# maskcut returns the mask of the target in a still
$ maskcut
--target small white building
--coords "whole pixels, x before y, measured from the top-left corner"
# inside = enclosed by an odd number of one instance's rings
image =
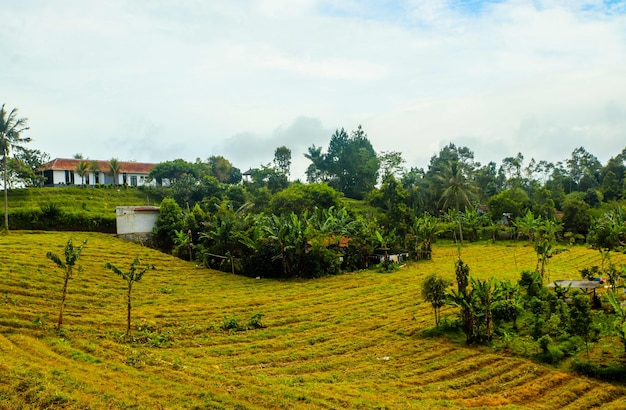
[[[153,206],[118,206],[116,209],[116,231],[118,236],[129,240],[142,242],[150,241],[152,237],[153,229],[156,225],[160,208]]]

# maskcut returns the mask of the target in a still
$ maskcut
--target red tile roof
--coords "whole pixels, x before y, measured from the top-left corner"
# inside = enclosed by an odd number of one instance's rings
[[[109,171],[109,161],[100,160],[78,159],[69,159],[57,158],[45,164],[41,167],[41,170],[75,170],[80,162],[86,162],[90,164],[94,162],[98,163],[100,170],[105,173]],[[145,163],[133,162],[119,161],[120,167],[120,173],[129,173],[148,174],[153,167],[157,165],[153,163]]]

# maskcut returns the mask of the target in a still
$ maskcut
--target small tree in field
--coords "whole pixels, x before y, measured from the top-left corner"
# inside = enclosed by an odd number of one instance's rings
[[[74,247],[71,239],[69,239],[65,247],[64,253],[65,255],[65,261],[55,254],[51,252],[46,253],[46,257],[54,262],[59,267],[64,270],[64,285],[63,285],[61,302],[59,316],[57,326],[57,330],[60,330],[63,322],[63,314],[66,298],[68,281],[72,276],[74,267],[87,241],[83,241],[82,245],[78,247]],[[79,274],[83,272],[82,267],[78,265],[78,272]]]
[[[425,279],[422,286],[421,293],[424,300],[431,303],[434,313],[436,325],[438,327],[440,320],[440,308],[445,305],[446,293],[446,288],[450,286],[453,283],[451,281],[440,277],[435,273],[431,273]]]
[[[145,273],[150,269],[154,270],[155,268],[153,264],[148,264],[140,270],[137,266],[141,261],[138,257],[131,263],[129,272],[124,272],[114,265],[110,263],[106,263],[105,268],[112,271],[126,281],[128,285],[127,290],[127,325],[125,337],[127,339],[129,338],[131,330],[131,295],[133,283],[140,281]]]
[[[592,328],[593,323],[590,299],[587,295],[579,294],[572,298],[573,303],[570,308],[570,332],[575,335],[582,337],[584,341],[587,355],[587,360],[589,363],[589,340],[591,337],[593,329]]]
[[[464,332],[466,336],[466,343],[469,344],[474,340],[474,333],[476,318],[473,308],[472,293],[468,291],[468,287],[470,279],[469,273],[470,268],[459,258],[455,264],[455,268],[457,287],[458,291],[450,290],[447,296],[447,303],[460,308],[461,310],[460,314]]]

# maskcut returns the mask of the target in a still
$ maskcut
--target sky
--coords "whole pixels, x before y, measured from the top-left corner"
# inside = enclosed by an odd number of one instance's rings
[[[491,0],[240,0],[218,1],[186,0],[54,0],[0,1],[0,101],[29,119],[30,148],[38,148],[53,157],[70,158],[78,153],[89,159],[158,162],[180,158],[191,161],[221,154],[243,171],[273,161],[275,148],[285,145],[292,151],[291,179],[302,178],[309,161],[303,156],[312,145],[326,149],[333,131],[343,128],[350,133],[360,124],[377,152],[400,151],[407,167],[427,168],[430,158],[450,143],[470,148],[482,164],[523,153],[526,165],[531,158],[553,162],[567,160],[575,148],[582,146],[604,163],[626,147],[626,1],[572,0],[499,1]]]

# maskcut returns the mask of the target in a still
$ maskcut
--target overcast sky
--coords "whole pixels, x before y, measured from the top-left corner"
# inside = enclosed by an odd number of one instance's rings
[[[157,162],[181,158],[192,161],[222,154],[243,171],[272,161],[275,148],[284,144],[293,151],[292,178],[302,177],[308,162],[303,155],[311,145],[326,147],[335,128],[351,131],[361,124],[377,152],[401,151],[407,166],[427,167],[430,157],[450,142],[471,148],[480,162],[500,161],[521,151],[527,163],[531,158],[555,162],[566,159],[580,145],[604,162],[626,147],[626,6],[624,1],[535,0],[531,1],[427,0],[264,0],[254,1],[150,0],[138,1],[34,0],[0,2],[0,101],[29,119],[31,145],[56,157],[71,157],[78,152],[87,158]]]

